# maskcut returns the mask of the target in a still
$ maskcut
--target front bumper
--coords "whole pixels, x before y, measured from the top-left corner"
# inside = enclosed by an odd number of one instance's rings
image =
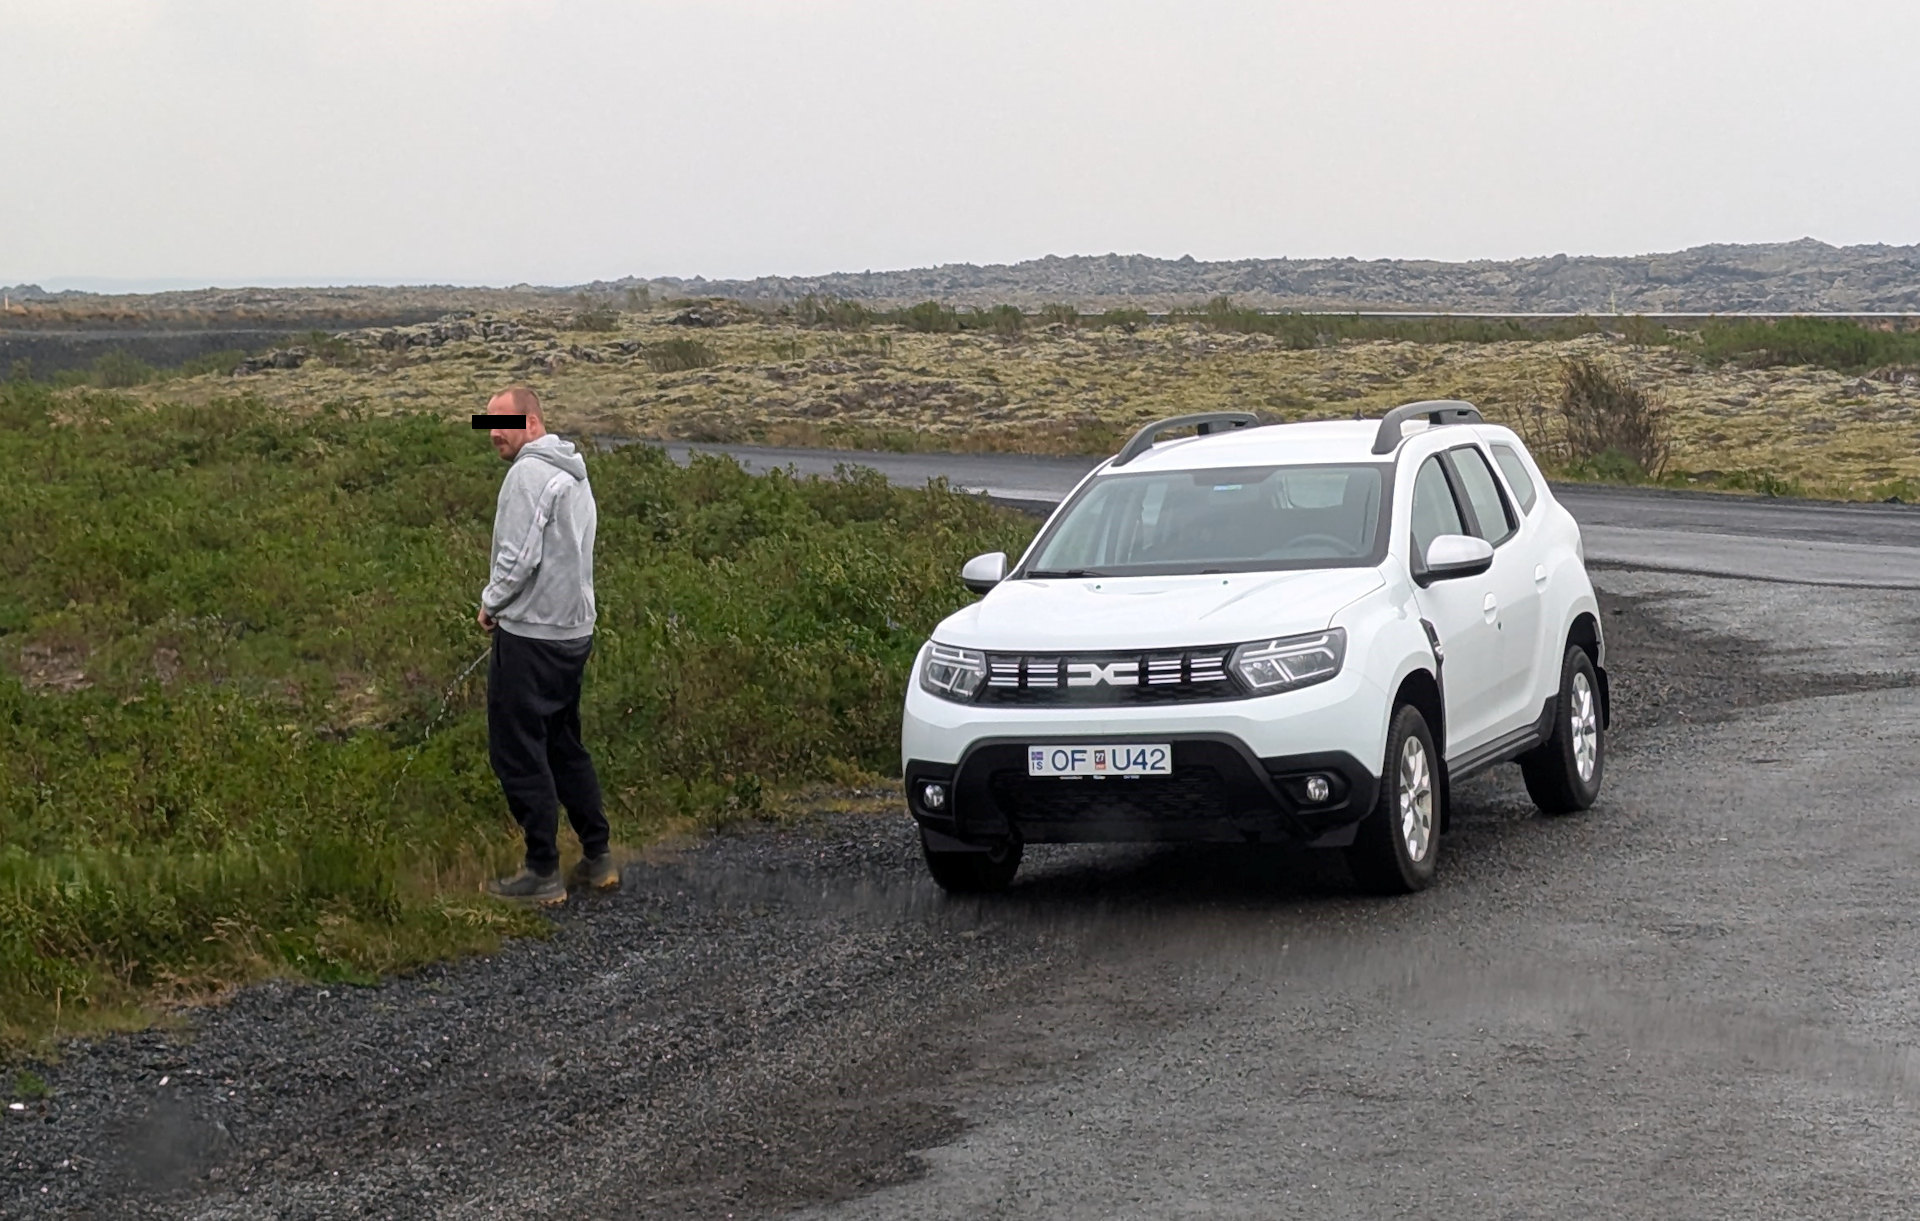
[[[1351,753],[1320,751],[1260,758],[1238,737],[1222,733],[1156,734],[983,738],[972,743],[956,764],[909,758],[904,769],[909,809],[935,849],[957,850],[1015,837],[1025,842],[1292,842],[1327,847],[1349,844],[1359,821],[1374,807],[1379,779]],[[1173,750],[1171,777],[1038,778],[1027,775],[1027,750],[1031,745],[1123,742],[1167,742]],[[1307,799],[1306,777],[1325,776],[1332,792],[1318,804]],[[936,810],[922,796],[928,783],[944,786],[946,801]]]

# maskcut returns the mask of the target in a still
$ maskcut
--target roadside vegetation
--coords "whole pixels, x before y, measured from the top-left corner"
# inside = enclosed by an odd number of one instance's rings
[[[1562,369],[1557,422],[1561,434],[1557,438],[1531,420],[1527,431],[1535,434],[1528,447],[1569,475],[1602,481],[1637,483],[1657,481],[1667,474],[1671,460],[1672,444],[1667,411],[1662,403],[1629,375],[1588,357],[1568,361]]]
[[[228,396],[190,405],[16,382],[0,385],[0,519],[16,524],[0,545],[0,1045],[151,1019],[153,1002],[204,996],[230,983],[273,973],[353,981],[544,926],[480,898],[476,882],[515,861],[518,843],[486,762],[482,670],[454,683],[487,642],[472,622],[502,464],[462,419],[333,407],[295,417],[256,397]],[[968,555],[1025,544],[1032,521],[940,487],[905,492],[863,476],[840,482],[750,476],[719,458],[682,470],[647,446],[590,457],[601,520],[596,572],[601,617],[583,714],[621,843],[762,814],[794,785],[823,778],[854,786],[893,773],[900,689],[913,651],[936,620],[968,599],[955,574]]]

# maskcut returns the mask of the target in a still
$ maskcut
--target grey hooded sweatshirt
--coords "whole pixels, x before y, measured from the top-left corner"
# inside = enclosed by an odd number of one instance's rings
[[[596,618],[592,560],[598,513],[583,459],[573,444],[549,433],[523,446],[511,465],[498,497],[493,534],[490,578],[481,595],[481,605],[501,628],[517,636],[546,640],[572,640],[592,635]]]

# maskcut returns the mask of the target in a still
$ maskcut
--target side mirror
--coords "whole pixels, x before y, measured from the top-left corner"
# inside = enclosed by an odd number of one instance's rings
[[[1424,571],[1420,574],[1420,583],[1424,585],[1435,581],[1479,575],[1489,570],[1495,554],[1493,546],[1484,539],[1462,535],[1440,535],[1431,542],[1425,558]]]
[[[971,591],[982,594],[986,593],[1003,580],[1007,572],[1007,558],[1005,552],[993,552],[974,557],[963,566],[961,573],[962,582]]]

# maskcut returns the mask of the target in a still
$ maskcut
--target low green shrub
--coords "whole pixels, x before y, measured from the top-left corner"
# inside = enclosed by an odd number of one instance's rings
[[[1026,316],[1019,308],[1005,303],[983,309],[974,309],[961,316],[962,329],[983,331],[1005,337],[1017,336],[1025,332]]]
[[[1671,457],[1670,431],[1664,407],[1624,372],[1590,359],[1578,358],[1563,362],[1559,411],[1564,423],[1565,457],[1570,467],[1605,478],[1639,482],[1664,476]]]
[[[1720,474],[1715,481],[1718,486],[1727,490],[1752,492],[1771,497],[1802,497],[1808,494],[1805,485],[1796,478],[1781,476],[1769,471],[1757,470],[1737,470]]]
[[[0,1041],[45,1031],[57,1008],[69,1030],[132,1000],[276,972],[350,981],[542,926],[470,896],[476,880],[515,857],[515,838],[487,762],[481,673],[453,687],[445,718],[427,736],[454,679],[486,646],[473,621],[502,463],[466,429],[432,418],[332,408],[295,422],[248,398],[144,411],[112,394],[0,385],[0,519],[36,523],[0,538]],[[826,775],[896,768],[898,709],[911,656],[936,620],[968,600],[955,575],[970,554],[1020,549],[1034,528],[1030,520],[940,487],[905,492],[868,473],[837,482],[748,475],[728,460],[701,457],[685,470],[649,446],[589,457],[601,516],[595,569],[600,616],[582,716],[620,840],[749,814],[768,792]]]
[[[173,372],[176,376],[188,377],[209,374],[228,374],[251,353],[244,349],[224,349],[184,361]]]
[[[618,329],[620,318],[619,311],[611,302],[580,294],[576,299],[570,322],[572,330],[588,332],[611,332]]]
[[[822,298],[809,294],[791,307],[791,316],[797,324],[813,328],[863,331],[873,323],[876,314],[869,308],[858,302],[834,298]]]
[[[719,355],[705,343],[697,339],[682,337],[675,337],[650,345],[645,351],[644,358],[649,367],[657,373],[671,373],[709,367],[719,363]]]
[[[908,330],[925,333],[950,333],[960,330],[960,320],[957,311],[951,307],[937,301],[925,301],[894,313],[890,318]]]
[[[1751,367],[1808,365],[1857,374],[1888,365],[1920,363],[1920,332],[1876,329],[1845,319],[1788,318],[1775,321],[1755,320],[1710,320],[1689,342],[1711,364],[1735,363]]]
[[[90,384],[107,389],[124,389],[146,384],[159,377],[159,370],[148,362],[119,349],[113,349],[99,356],[93,363],[88,380]]]
[[[1638,485],[1653,482],[1653,477],[1638,459],[1616,448],[1609,448],[1591,456],[1573,459],[1554,472],[1558,476],[1581,482],[1596,482]]]

